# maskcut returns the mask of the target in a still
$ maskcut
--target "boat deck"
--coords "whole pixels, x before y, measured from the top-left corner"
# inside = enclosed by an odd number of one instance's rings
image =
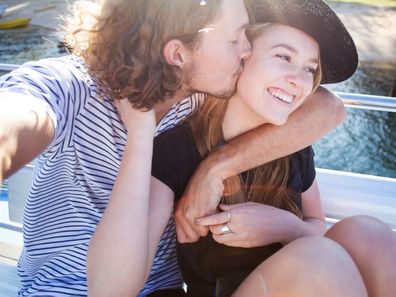
[[[0,297],[4,297],[17,296],[18,291],[16,290],[19,286],[19,282],[17,278],[16,277],[16,270],[15,266],[10,265],[6,264],[0,264],[0,273],[1,277],[0,286]]]
[[[327,218],[328,226],[330,226],[338,220],[349,216],[363,214],[374,216],[389,224],[396,232],[396,179],[372,176],[317,168],[317,178],[320,186],[323,205]],[[27,190],[30,184],[31,166],[26,166],[22,171],[11,177],[8,181],[9,196],[9,201],[0,201],[0,297],[7,296],[12,296],[16,294],[16,290],[19,282],[17,277],[16,268],[17,261],[22,249],[22,239],[21,226],[22,212]],[[10,289],[13,289],[12,294],[10,295]]]
[[[0,297],[5,297],[16,296],[19,285],[19,280],[17,274],[16,267],[18,259],[22,250],[23,242],[22,234],[19,229],[19,226],[9,220],[8,206],[8,202],[4,201],[0,201],[0,281]]]

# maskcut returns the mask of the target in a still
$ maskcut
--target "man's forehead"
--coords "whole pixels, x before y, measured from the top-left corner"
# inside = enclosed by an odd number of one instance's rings
[[[242,0],[223,0],[219,13],[212,25],[215,27],[221,27],[226,28],[230,31],[240,31],[245,29],[249,22],[249,20],[244,1]]]

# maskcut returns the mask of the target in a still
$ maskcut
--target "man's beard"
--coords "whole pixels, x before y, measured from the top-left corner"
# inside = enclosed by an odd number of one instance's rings
[[[204,93],[210,96],[220,99],[224,99],[226,100],[232,97],[236,93],[236,89],[237,81],[241,72],[243,68],[242,62],[241,64],[241,70],[233,74],[233,78],[236,77],[234,84],[230,87],[217,90],[198,89],[194,87],[196,84],[199,71],[193,67],[185,69],[185,81],[184,88],[189,94],[198,93]]]

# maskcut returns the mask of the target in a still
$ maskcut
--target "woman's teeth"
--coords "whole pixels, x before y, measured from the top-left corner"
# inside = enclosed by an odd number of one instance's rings
[[[294,96],[287,95],[278,91],[275,91],[269,90],[269,93],[273,96],[283,101],[288,103],[292,103],[293,99]]]

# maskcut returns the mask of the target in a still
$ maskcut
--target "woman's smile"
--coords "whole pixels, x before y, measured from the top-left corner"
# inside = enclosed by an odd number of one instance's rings
[[[287,103],[292,103],[296,98],[296,96],[287,92],[284,90],[279,88],[269,87],[268,89],[267,87],[267,92],[273,97]]]

